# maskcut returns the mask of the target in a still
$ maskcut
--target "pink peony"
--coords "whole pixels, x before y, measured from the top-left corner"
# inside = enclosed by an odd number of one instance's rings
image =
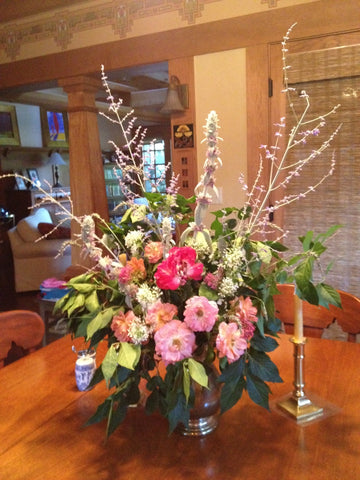
[[[257,309],[253,305],[250,297],[245,297],[245,300],[242,296],[232,302],[232,305],[235,306],[235,314],[239,319],[242,329],[242,336],[247,340],[251,339],[254,333],[255,329],[255,324],[258,320],[257,315]]]
[[[247,341],[242,336],[238,326],[234,321],[228,324],[222,321],[219,326],[219,333],[216,340],[216,346],[219,352],[219,357],[221,358],[226,356],[230,364],[231,363],[239,359],[245,351],[247,347]]]
[[[157,270],[155,274],[155,278],[157,286],[162,289],[176,290],[179,286],[183,286],[187,280],[201,280],[203,269],[203,263],[196,263],[196,251],[190,247],[173,247],[169,252],[168,257],[163,262],[158,265]]]
[[[149,242],[145,247],[144,253],[146,258],[148,259],[149,263],[153,264],[159,261],[163,256],[163,246],[161,242]]]
[[[172,320],[177,313],[177,308],[175,305],[168,303],[163,303],[159,300],[152,304],[149,308],[147,312],[146,319],[146,323],[154,328],[155,331],[159,330],[162,327],[167,323]]]
[[[195,348],[195,335],[187,326],[187,325],[179,320],[172,320],[167,323],[155,333],[154,337],[155,341],[155,350],[158,355],[161,356],[164,363],[166,365],[175,363],[191,356]]]
[[[133,311],[129,310],[126,314],[120,311],[117,315],[114,316],[111,324],[111,328],[114,332],[116,338],[121,342],[127,342],[132,341],[128,335],[128,331],[129,327],[136,317]]]
[[[216,302],[210,301],[206,298],[201,296],[194,296],[187,300],[185,305],[184,318],[185,323],[194,331],[204,331],[209,332],[213,327],[216,321],[217,316],[218,312],[218,308]]]

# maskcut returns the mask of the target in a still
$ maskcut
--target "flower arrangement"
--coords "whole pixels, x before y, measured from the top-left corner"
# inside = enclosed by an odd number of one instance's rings
[[[95,214],[79,218],[71,217],[81,225],[81,234],[78,239],[95,266],[67,283],[68,293],[56,303],[56,309],[67,315],[70,331],[76,336],[86,338],[90,348],[96,348],[100,342],[107,342],[107,351],[92,380],[92,385],[105,380],[111,392],[89,420],[89,424],[107,419],[107,435],[111,434],[125,418],[128,406],[140,402],[142,386],[145,382],[147,394],[143,404],[147,413],[159,412],[168,419],[171,433],[179,423],[188,424],[195,397],[193,382],[207,389],[209,366],[217,364],[220,374],[217,381],[221,386],[220,408],[222,413],[233,407],[246,392],[255,403],[268,409],[270,389],[267,382],[282,382],[277,368],[268,354],[278,346],[276,338],[281,327],[274,308],[273,296],[278,293],[277,283],[295,282],[297,296],[312,303],[327,306],[331,303],[339,306],[340,300],[336,291],[322,280],[314,284],[313,270],[325,248],[324,241],[337,230],[337,226],[317,237],[310,231],[301,239],[300,251],[292,254],[281,242],[285,232],[268,220],[274,210],[309,193],[304,192],[293,198],[285,197],[269,207],[269,195],[276,189],[285,188],[288,182],[301,171],[303,165],[313,160],[329,146],[333,136],[308,158],[302,158],[291,165],[287,163],[288,152],[317,134],[327,115],[335,113],[336,109],[318,119],[306,119],[309,98],[303,93],[305,105],[303,113],[292,130],[283,154],[278,158],[278,140],[285,130],[284,118],[280,122],[274,146],[263,146],[259,174],[252,188],[248,188],[243,177],[239,179],[240,187],[247,191],[247,202],[242,208],[228,207],[212,212],[213,220],[209,228],[205,223],[205,217],[217,192],[214,173],[221,165],[218,115],[213,110],[208,116],[204,130],[207,150],[203,174],[191,199],[179,195],[174,175],[165,194],[158,193],[154,183],[152,192],[147,193],[144,187],[146,179],[141,158],[141,147],[144,135],[141,129],[135,129],[132,115],[121,118],[119,112],[120,102],[114,102],[103,71],[103,81],[109,97],[111,120],[118,123],[126,140],[126,150],[115,146],[117,168],[123,172],[118,179],[125,198],[120,207],[124,213],[119,223],[106,223]],[[268,189],[259,183],[263,160],[271,163],[271,175]],[[274,230],[279,233],[277,240],[268,240],[267,235]],[[284,69],[286,74],[285,52],[289,31],[283,41]],[[291,90],[286,83],[284,93],[291,96]],[[329,170],[330,175],[334,167],[332,158]]]

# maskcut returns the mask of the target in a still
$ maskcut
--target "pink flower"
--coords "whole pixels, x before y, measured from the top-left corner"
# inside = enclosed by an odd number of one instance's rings
[[[153,264],[159,261],[163,256],[163,246],[161,242],[150,242],[145,246],[144,253],[146,258],[148,259],[149,263]]]
[[[162,289],[176,290],[179,286],[183,286],[187,280],[201,280],[203,269],[203,263],[196,263],[196,251],[190,247],[173,247],[169,252],[168,257],[163,262],[158,265],[157,270],[154,276],[158,287]]]
[[[186,301],[184,315],[184,322],[194,331],[204,331],[209,332],[213,327],[216,321],[217,316],[218,312],[218,308],[215,302],[211,301],[204,297],[200,296],[195,296],[190,298]]]
[[[230,303],[235,307],[235,314],[238,318],[240,322],[242,329],[242,336],[247,340],[251,339],[254,333],[255,329],[255,324],[258,320],[257,315],[257,309],[253,305],[249,296],[245,298],[245,300],[242,296]]]
[[[131,324],[136,318],[134,312],[130,310],[125,314],[120,311],[118,315],[114,316],[111,324],[111,328],[114,332],[116,338],[121,342],[127,342],[132,341],[128,335],[128,331]]]
[[[175,363],[191,356],[195,348],[195,335],[187,326],[187,325],[179,320],[172,320],[167,323],[155,333],[154,337],[155,341],[155,350],[157,354],[161,356],[164,363],[166,365]]]
[[[155,331],[159,330],[162,327],[167,323],[172,320],[177,313],[177,308],[175,305],[168,303],[163,303],[159,300],[152,304],[149,308],[147,312],[146,319],[146,323],[154,328]]]
[[[52,277],[44,280],[41,285],[44,288],[58,288],[62,289],[66,287],[66,283],[64,280],[60,280],[56,278]]]
[[[216,340],[216,346],[219,352],[219,358],[227,357],[229,364],[237,360],[241,357],[245,351],[247,347],[247,341],[242,336],[238,326],[234,321],[228,324],[222,321],[219,326],[219,333]]]
[[[130,266],[126,266],[122,268],[121,268],[119,272],[119,282],[123,284],[130,282],[131,278],[131,270]]]
[[[218,286],[219,282],[219,278],[214,274],[210,272],[205,275],[204,282],[207,286],[215,290]]]

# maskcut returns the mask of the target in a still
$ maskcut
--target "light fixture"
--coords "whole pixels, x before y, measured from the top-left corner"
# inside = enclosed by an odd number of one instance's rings
[[[172,114],[173,113],[183,112],[188,106],[188,85],[181,85],[178,76],[172,75],[170,79],[167,95],[165,102],[163,106],[160,111],[160,113]]]
[[[59,183],[58,166],[59,165],[65,165],[66,163],[63,159],[61,155],[56,151],[52,151],[49,156],[49,160],[48,165],[52,165],[53,179],[53,187],[56,188],[61,187],[61,184]]]

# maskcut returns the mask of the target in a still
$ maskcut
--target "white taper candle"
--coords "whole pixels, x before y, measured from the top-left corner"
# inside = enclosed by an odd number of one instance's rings
[[[294,341],[298,343],[302,343],[303,341],[303,314],[302,301],[295,293],[294,298]]]

